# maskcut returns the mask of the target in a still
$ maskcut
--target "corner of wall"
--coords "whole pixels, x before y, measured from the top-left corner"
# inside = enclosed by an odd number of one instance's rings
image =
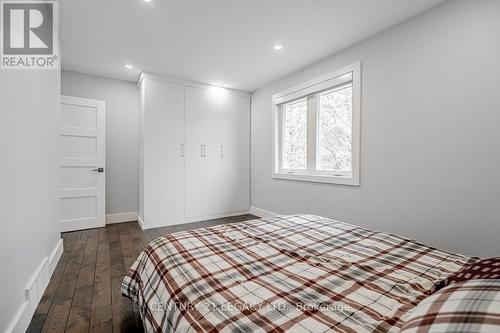
[[[253,206],[251,206],[250,209],[250,214],[255,215],[262,218],[263,217],[271,217],[279,215],[281,215],[274,212],[260,208]]]

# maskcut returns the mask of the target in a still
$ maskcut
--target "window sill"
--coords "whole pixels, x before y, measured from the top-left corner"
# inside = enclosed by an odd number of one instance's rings
[[[298,181],[307,182],[321,183],[342,185],[353,186],[360,186],[359,179],[347,176],[313,175],[309,174],[291,173],[278,173],[274,172],[272,178],[277,179],[281,179]]]

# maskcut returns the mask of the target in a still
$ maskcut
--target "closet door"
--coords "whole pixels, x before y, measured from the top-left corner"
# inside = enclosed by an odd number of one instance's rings
[[[223,135],[223,162],[219,172],[224,175],[224,182],[221,183],[220,192],[223,197],[223,205],[222,212],[232,212],[249,210],[250,194],[250,103],[249,98],[235,95],[228,95],[223,114],[222,137]]]
[[[177,85],[150,79],[143,81],[145,85],[144,116],[144,203],[146,223],[160,223],[184,218],[184,158],[183,154],[184,134],[184,86]]]
[[[206,100],[205,105],[205,128],[206,156],[206,215],[214,215],[224,213],[224,184],[227,180],[226,176],[223,169],[223,122],[228,95],[224,90],[214,89],[205,89],[204,95]]]
[[[205,138],[205,112],[206,100],[205,91],[201,89],[189,87],[185,87],[186,91],[185,106],[185,130],[186,134],[185,147],[185,180],[185,210],[187,218],[202,216],[206,215],[206,206],[205,183],[206,177]]]
[[[223,90],[186,87],[186,116],[185,120],[186,128],[186,217],[191,218],[248,210],[249,206],[249,150],[250,102],[248,98],[237,96]]]

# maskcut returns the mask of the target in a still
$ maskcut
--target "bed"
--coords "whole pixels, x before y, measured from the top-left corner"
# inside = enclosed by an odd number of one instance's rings
[[[134,263],[122,283],[121,292],[139,305],[146,332],[309,332],[316,333],[332,331],[345,332],[399,332],[411,309],[434,292],[440,282],[477,259],[457,254],[448,253],[393,234],[372,231],[348,224],[313,215],[294,215],[260,219],[164,235],[150,243]]]

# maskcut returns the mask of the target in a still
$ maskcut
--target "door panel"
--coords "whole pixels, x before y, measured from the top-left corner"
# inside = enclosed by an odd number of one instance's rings
[[[225,175],[223,173],[222,167],[223,161],[221,153],[222,139],[222,125],[223,121],[225,104],[227,95],[223,91],[204,89],[203,94],[205,101],[205,106],[204,110],[205,116],[205,135],[206,149],[205,166],[206,170],[205,189],[205,194],[206,198],[205,203],[206,207],[205,211],[205,215],[214,215],[222,213],[224,200],[221,189],[224,182]]]
[[[184,159],[182,149],[184,142],[184,86],[153,80],[147,80],[142,84],[146,84],[144,137],[145,142],[144,155],[145,163],[144,167],[145,205],[144,219],[146,224],[151,223],[155,224],[184,218]]]
[[[205,191],[205,185],[206,173],[205,160],[202,147],[205,143],[205,118],[204,113],[206,102],[203,90],[190,87],[185,87],[186,94],[185,103],[185,129],[186,133],[185,148],[185,173],[186,171],[185,196],[186,199],[185,206],[186,217],[190,218],[205,215],[205,202],[206,198]]]
[[[105,102],[68,96],[61,96],[61,128],[60,141],[61,147],[60,170],[61,225],[62,231],[69,231],[81,229],[100,227],[105,226],[105,173],[97,172],[97,168],[105,168]]]
[[[97,124],[97,109],[93,107],[89,107],[81,105],[62,104],[61,118],[61,122],[62,126],[66,127],[89,128],[96,128]]]
[[[67,134],[61,136],[61,158],[90,158],[94,159],[97,154],[97,137],[87,137]]]
[[[61,199],[61,219],[65,220],[82,219],[91,216],[95,215],[97,207],[96,196],[84,196],[82,197],[70,197]]]
[[[76,167],[67,167],[61,168],[60,179],[60,183],[61,189],[81,188],[96,187],[97,185],[97,174],[91,170],[95,169],[92,167],[78,166]]]
[[[250,102],[248,98],[229,94],[223,114],[223,122],[222,131],[224,152],[220,169],[220,173],[224,175],[224,179],[220,187],[220,192],[223,197],[223,205],[222,212],[229,212],[249,210],[249,175],[250,153],[249,149],[250,145]]]

